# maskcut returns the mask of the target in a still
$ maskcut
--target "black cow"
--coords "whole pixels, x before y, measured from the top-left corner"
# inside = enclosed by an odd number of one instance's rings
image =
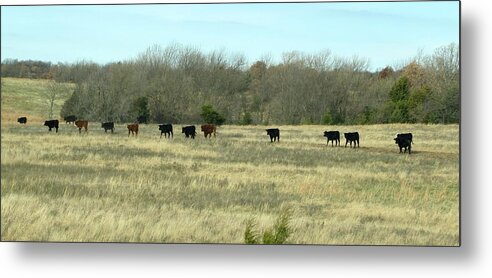
[[[346,144],[350,142],[350,147],[352,147],[352,141],[354,144],[354,148],[355,148],[357,144],[357,147],[359,147],[359,133],[357,132],[351,132],[347,133],[344,133],[344,136],[346,140],[345,148],[348,145]]]
[[[26,124],[27,122],[27,117],[19,117],[17,120],[18,123],[22,124]]]
[[[408,149],[408,153],[411,154],[411,146],[413,142],[413,135],[410,133],[403,133],[401,134],[396,134],[396,138],[394,138],[395,142],[395,144],[398,144],[400,151],[400,153],[402,153],[402,149],[403,151],[403,148],[405,153]]]
[[[335,146],[340,146],[340,135],[339,131],[325,131],[324,133],[324,137],[327,137],[327,145],[330,140],[332,143],[332,147],[333,145],[333,141],[335,141]]]
[[[107,130],[111,130],[111,133],[115,132],[114,131],[114,122],[103,122],[105,123],[101,123],[101,128],[103,128],[106,134]]]
[[[163,133],[166,138],[169,136],[169,138],[173,137],[173,128],[172,124],[161,124],[160,126],[159,124],[159,129],[161,132],[160,138],[162,138],[162,135]]]
[[[51,129],[54,128],[56,129],[56,132],[58,132],[59,125],[59,121],[57,120],[47,120],[49,121],[45,121],[44,126],[48,126],[49,130],[50,133],[51,131]]]
[[[194,139],[196,134],[196,130],[195,126],[187,126],[182,128],[182,133],[184,133],[186,138],[192,137],[190,138]]]
[[[267,135],[269,135],[271,140],[271,142],[278,141],[279,143],[280,136],[280,132],[278,128],[274,128],[272,129],[266,129]]]
[[[66,124],[73,123],[77,120],[77,117],[74,115],[70,115],[65,117],[64,118],[64,122],[65,120]]]

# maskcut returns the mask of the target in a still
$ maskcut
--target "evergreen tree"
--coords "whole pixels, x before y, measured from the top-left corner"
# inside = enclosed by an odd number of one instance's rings
[[[202,108],[202,112],[200,115],[207,124],[209,124],[222,125],[225,121],[225,117],[216,111],[215,110],[211,105],[203,105]]]

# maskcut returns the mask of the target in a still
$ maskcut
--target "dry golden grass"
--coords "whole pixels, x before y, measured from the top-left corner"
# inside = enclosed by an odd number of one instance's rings
[[[1,119],[3,124],[4,123],[16,122],[17,118],[23,116],[27,116],[28,120],[28,123],[38,124],[42,124],[46,118],[49,110],[47,101],[44,95],[48,90],[49,81],[40,79],[9,78],[2,78],[1,98],[2,110]],[[56,118],[60,113],[61,108],[65,100],[69,97],[71,93],[69,90],[61,94],[55,102],[53,112]],[[67,86],[74,86],[73,84]]]
[[[459,145],[457,125],[294,126],[281,126],[280,143],[270,143],[263,126],[223,126],[218,129],[217,138],[206,139],[200,134],[196,140],[186,139],[180,132],[180,125],[175,126],[175,139],[160,139],[157,125],[142,126],[138,137],[128,137],[124,124],[116,126],[116,134],[105,134],[98,123],[89,123],[89,134],[79,134],[75,126],[62,124],[58,134],[47,132],[47,128],[34,123],[23,126],[3,121],[1,156],[2,198],[1,225],[2,240],[132,242],[242,243],[246,220],[255,217],[260,229],[270,227],[283,207],[288,206],[294,210],[292,221],[293,233],[287,242],[296,244],[433,245],[455,246],[459,244]],[[361,147],[357,149],[326,146],[326,140],[322,135],[324,130],[357,131],[361,134]],[[397,132],[412,132],[414,136],[414,154],[400,154],[392,139]]]

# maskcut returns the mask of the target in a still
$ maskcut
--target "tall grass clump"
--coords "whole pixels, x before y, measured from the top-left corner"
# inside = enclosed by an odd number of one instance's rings
[[[260,237],[261,233],[255,230],[257,225],[253,219],[249,219],[246,225],[244,236],[245,244],[284,244],[287,240],[291,234],[292,230],[289,224],[292,217],[292,213],[291,209],[283,209],[277,219],[272,228],[265,230],[263,233],[260,242]]]

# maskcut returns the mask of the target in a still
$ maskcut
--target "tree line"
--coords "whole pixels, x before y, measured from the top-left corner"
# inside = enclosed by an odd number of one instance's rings
[[[191,123],[202,122],[204,112],[210,113],[229,124],[347,124],[410,123],[458,123],[460,116],[459,49],[455,43],[438,48],[430,55],[420,54],[395,68],[389,66],[376,72],[370,72],[368,60],[357,57],[338,57],[327,50],[318,53],[286,52],[278,63],[272,63],[271,59],[265,58],[248,65],[245,56],[224,51],[213,51],[205,53],[196,48],[173,44],[165,47],[157,45],[150,47],[133,59],[101,65],[91,62],[83,61],[72,64],[60,64],[37,67],[32,66],[34,74],[26,75],[26,68],[18,65],[34,65],[39,63],[10,60],[2,62],[2,77],[48,78],[60,83],[69,82],[74,84],[73,93],[63,106],[61,116],[72,114],[84,119],[99,121],[133,122],[144,115],[149,122]]]

